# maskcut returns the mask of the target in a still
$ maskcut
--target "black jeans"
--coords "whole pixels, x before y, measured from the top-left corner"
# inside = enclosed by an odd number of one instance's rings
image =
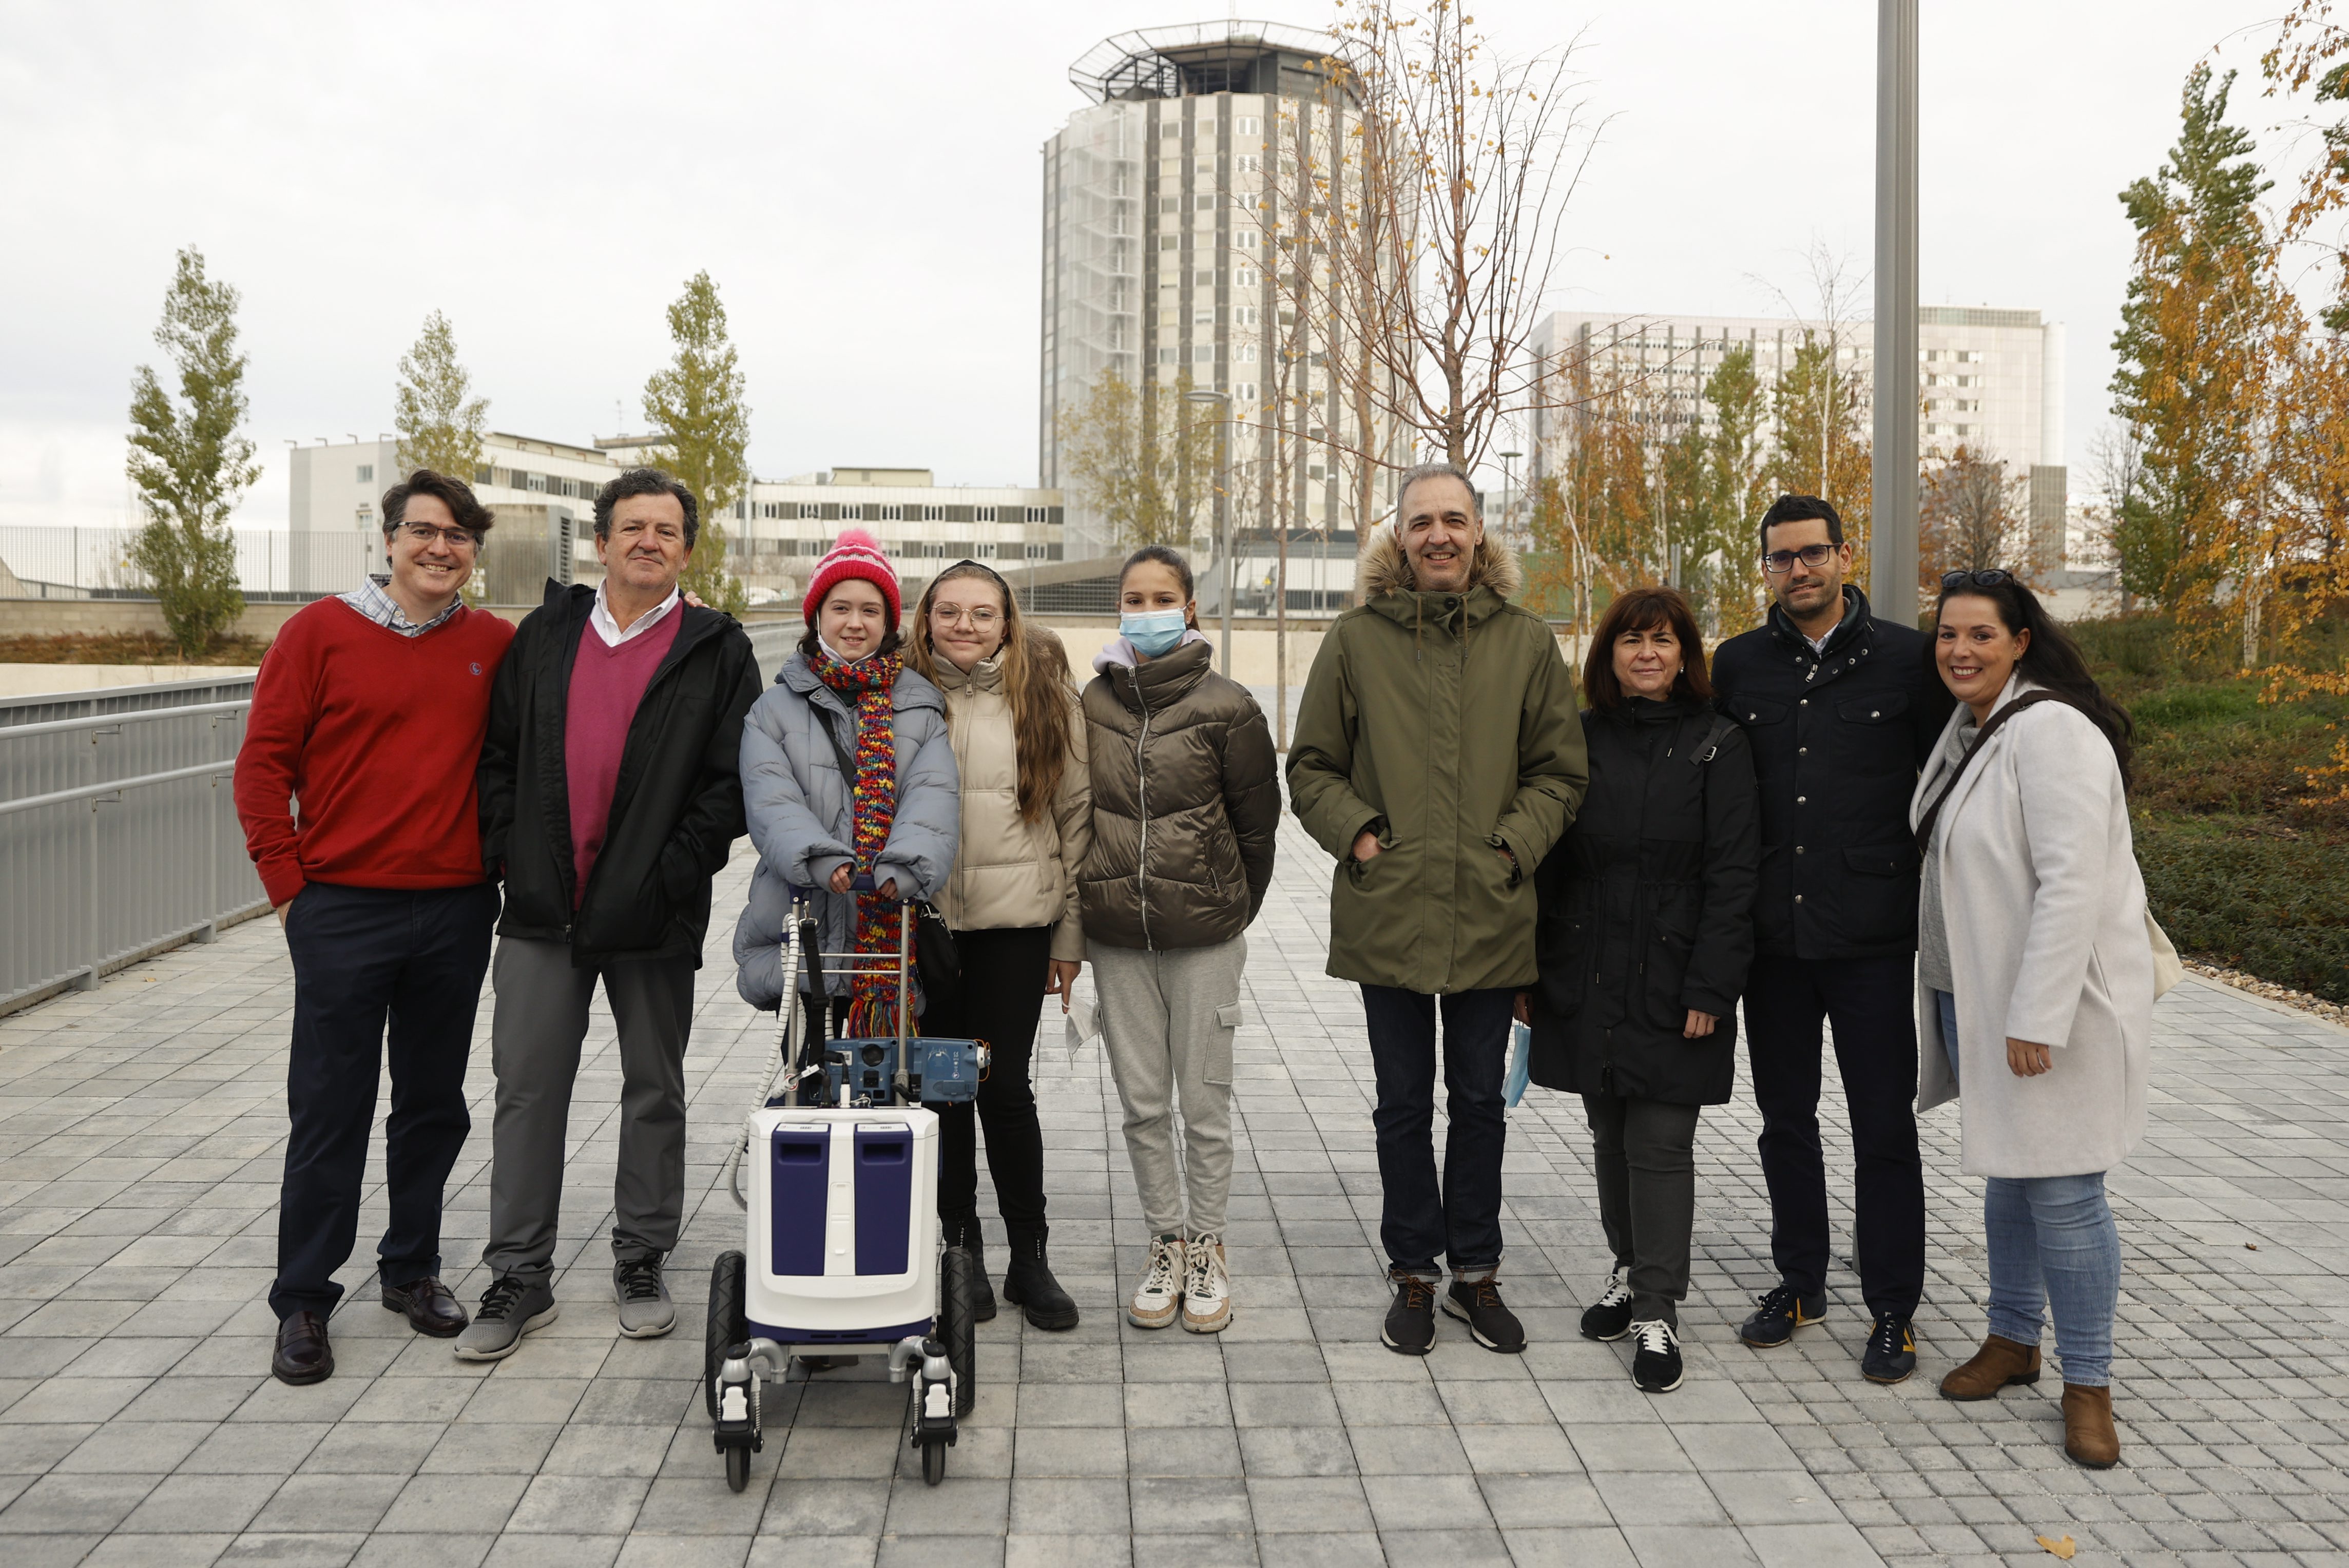
[[[381,1280],[399,1285],[440,1271],[440,1233],[445,1181],[471,1130],[463,1084],[477,1007],[501,901],[493,884],[419,892],[309,883],[286,911],[285,934],[296,982],[287,1086],[290,1122],[281,1195],[277,1270],[269,1302],[281,1319],[305,1308],[327,1315],[344,1292],[333,1276],[354,1251],[366,1161],[388,1038],[392,1105],[385,1126],[388,1223],[378,1248]]]
[[[1494,1269],[1504,1253],[1499,1217],[1506,1124],[1505,1078],[1516,989],[1485,989],[1436,996],[1366,984],[1361,988],[1379,1098],[1373,1118],[1383,1197],[1381,1239],[1393,1271],[1435,1278],[1440,1253],[1456,1274]],[[1438,1004],[1443,1016],[1444,1068],[1449,1126],[1440,1185],[1432,1146]]]
[[[977,1140],[983,1128],[999,1211],[1011,1234],[1041,1230],[1046,1224],[1043,1141],[1030,1068],[1043,1005],[1053,927],[956,931],[957,954],[962,967],[962,994],[953,1006],[936,1006],[921,1021],[925,1036],[986,1040],[991,1050],[991,1065],[974,1102],[929,1104],[941,1119],[937,1212],[948,1220],[977,1215]]]
[[[1617,1269],[1626,1271],[1634,1319],[1677,1323],[1677,1304],[1685,1298],[1689,1278],[1695,1189],[1692,1145],[1701,1107],[1595,1092],[1582,1096],[1593,1138],[1594,1170],[1602,1223]]]
[[[1865,1302],[1875,1315],[1912,1316],[1920,1298],[1924,1274],[1924,1197],[1913,1104],[1919,1078],[1911,956],[1839,961],[1762,956],[1752,966],[1744,998],[1754,1095],[1764,1121],[1758,1148],[1773,1212],[1772,1253],[1782,1280],[1808,1295],[1824,1290],[1829,1259],[1829,1219],[1817,1111],[1822,1085],[1822,1020],[1830,1020],[1855,1155],[1855,1251]]]

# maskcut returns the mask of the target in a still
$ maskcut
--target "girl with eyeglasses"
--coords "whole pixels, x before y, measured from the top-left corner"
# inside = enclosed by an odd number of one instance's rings
[[[1918,990],[1921,1033],[1920,1109],[1960,1099],[1964,1171],[1987,1179],[1988,1335],[1977,1354],[1941,1380],[1944,1398],[1977,1401],[2040,1379],[2042,1325],[2052,1313],[2062,1376],[2065,1452],[2078,1464],[2106,1469],[2119,1457],[2108,1387],[2122,1253],[2105,1181],[2146,1132],[2155,944],[2127,812],[2131,720],[2096,685],[2078,648],[2030,590],[2002,570],[1948,573],[1937,605],[1934,662],[1957,705],[1925,765],[1910,813],[1923,862]]]
[[[1028,624],[1002,577],[984,564],[965,560],[931,581],[912,621],[908,662],[946,694],[949,736],[960,778],[960,852],[936,903],[954,936],[961,985],[957,995],[924,1016],[926,1034],[987,1040],[993,1057],[975,1103],[933,1104],[941,1122],[938,1207],[947,1243],[982,1255],[975,1159],[980,1129],[1009,1250],[1003,1295],[1037,1328],[1065,1331],[1079,1325],[1080,1310],[1049,1267],[1043,1139],[1030,1070],[1043,995],[1068,996],[1084,954],[1074,876],[1092,842],[1086,735],[1056,635]],[[981,1263],[979,1320],[992,1319],[998,1310]]]

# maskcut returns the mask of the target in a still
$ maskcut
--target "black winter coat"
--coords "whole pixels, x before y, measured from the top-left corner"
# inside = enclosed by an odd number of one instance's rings
[[[747,634],[732,616],[685,603],[676,638],[647,684],[625,742],[605,841],[574,912],[574,871],[565,770],[565,727],[569,676],[595,601],[593,587],[548,582],[543,603],[523,621],[495,681],[478,778],[484,864],[505,885],[501,935],[569,944],[575,965],[613,958],[647,959],[692,954],[698,967],[709,917],[712,880],[745,828],[739,766],[744,717],[761,692],[756,660]]]
[[[1582,715],[1589,758],[1589,789],[1569,830],[1538,868],[1537,985],[1532,995],[1530,1078],[1547,1088],[1684,1104],[1719,1104],[1730,1099],[1734,1078],[1735,1006],[1752,962],[1759,837],[1754,775],[1745,738],[1708,703],[1632,699],[1626,707]],[[1683,1036],[1689,1010],[1716,1015],[1714,1033],[1693,1040]],[[1719,730],[1708,761],[1704,742]]]
[[[1930,641],[1915,628],[1872,616],[1861,591],[1847,584],[1844,614],[1818,653],[1775,605],[1764,625],[1726,641],[1716,652],[1712,673],[1723,709],[1745,727],[1761,790],[1762,875],[1754,907],[1758,952],[1765,956],[1843,960],[1908,954],[1915,950],[1920,869],[1907,814],[1920,769],[1938,738],[1954,702],[1932,665]]]

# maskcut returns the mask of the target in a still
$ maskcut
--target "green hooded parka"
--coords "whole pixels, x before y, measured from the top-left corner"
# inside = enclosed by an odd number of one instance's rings
[[[1550,628],[1536,614],[1507,601],[1520,584],[1516,558],[1487,533],[1478,543],[1464,593],[1418,592],[1391,525],[1381,528],[1362,562],[1363,604],[1339,616],[1323,640],[1305,689],[1286,769],[1292,807],[1307,830],[1334,858],[1327,972],[1337,978],[1433,995],[1533,985],[1537,902],[1532,875],[1571,821],[1588,782],[1587,760],[1573,680]],[[1352,859],[1352,842],[1364,829],[1375,829],[1382,851],[1366,864]]]

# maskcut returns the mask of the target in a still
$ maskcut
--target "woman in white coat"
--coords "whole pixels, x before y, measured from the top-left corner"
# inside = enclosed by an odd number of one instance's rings
[[[2121,1251],[2104,1176],[2127,1155],[2145,1131],[2154,972],[2142,879],[2134,854],[2127,800],[2130,720],[2095,685],[2077,647],[2012,574],[1994,570],[1948,573],[1937,611],[1936,665],[1959,703],[1922,774],[1911,810],[1924,858],[1920,950],[1920,1109],[1961,1096],[1963,1171],[1988,1178],[1989,1334],[1980,1352],[1941,1382],[1946,1398],[1975,1400],[2039,1378],[2041,1328],[2051,1308],[2063,1377],[2066,1452],[2080,1464],[2105,1469],[2118,1459],[2108,1385]]]

